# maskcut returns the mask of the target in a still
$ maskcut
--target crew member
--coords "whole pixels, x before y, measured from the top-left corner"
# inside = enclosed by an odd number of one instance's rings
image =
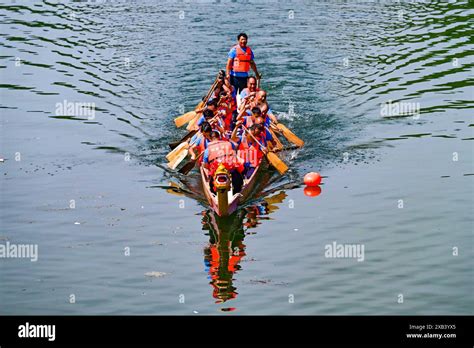
[[[226,68],[226,76],[237,92],[246,88],[247,84],[248,73],[251,67],[258,78],[260,75],[258,72],[257,67],[254,61],[254,54],[250,47],[247,46],[248,36],[244,33],[240,33],[237,37],[238,43],[229,50]]]
[[[215,131],[211,131],[211,140],[208,144],[203,156],[203,166],[208,169],[210,179],[212,177],[220,163],[224,165],[231,175],[232,180],[233,192],[234,194],[241,191],[243,180],[241,173],[244,169],[243,164],[237,157],[235,151],[234,146],[230,141],[221,139],[219,132]],[[211,190],[214,190],[213,185],[211,181]]]

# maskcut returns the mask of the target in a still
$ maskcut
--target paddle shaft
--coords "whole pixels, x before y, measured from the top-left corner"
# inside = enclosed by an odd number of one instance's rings
[[[195,159],[191,160],[182,167],[179,171],[182,174],[187,175],[194,167],[197,161],[204,153],[204,151],[202,151]]]
[[[196,108],[196,109],[200,108],[201,102],[202,104],[203,107],[207,102],[211,95],[214,91],[216,86],[217,86],[218,82],[218,77],[220,76],[217,76],[214,82],[211,86],[204,100],[201,101]]]
[[[243,125],[241,125],[244,129],[256,142],[262,149],[263,150],[268,152],[268,151],[267,147],[263,146],[255,137],[250,131],[249,129],[242,124]]]

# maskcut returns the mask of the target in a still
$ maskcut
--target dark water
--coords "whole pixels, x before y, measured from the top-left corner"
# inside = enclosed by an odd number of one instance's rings
[[[38,261],[9,258],[0,260],[0,314],[282,314],[473,314],[473,84],[473,14],[467,1],[436,1],[322,2],[296,1],[43,2],[1,2],[0,106],[1,208],[0,233],[1,243],[38,244]],[[195,199],[161,187],[184,183],[163,168],[168,143],[184,134],[173,126],[173,118],[193,108],[211,84],[218,69],[224,68],[227,51],[240,31],[247,31],[271,106],[282,121],[307,142],[303,149],[286,154],[291,173],[267,186],[267,195],[229,219],[218,219]],[[325,257],[325,246],[334,243],[364,245],[364,260]],[[307,171],[319,171],[325,176],[320,196],[305,197],[303,187],[290,189]],[[57,103],[95,103],[95,115],[58,109]],[[195,186],[195,176],[185,180]]]

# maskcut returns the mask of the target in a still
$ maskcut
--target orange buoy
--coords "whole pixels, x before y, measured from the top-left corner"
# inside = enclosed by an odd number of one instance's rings
[[[321,187],[319,186],[308,186],[304,188],[304,194],[309,197],[315,197],[319,195],[320,195],[321,191]]]
[[[315,172],[309,172],[311,173],[307,173],[304,177],[304,183],[308,186],[318,186],[321,182],[321,177],[319,173]]]

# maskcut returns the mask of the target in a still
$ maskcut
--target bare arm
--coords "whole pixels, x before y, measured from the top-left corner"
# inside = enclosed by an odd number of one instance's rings
[[[233,63],[233,59],[232,58],[228,58],[227,64],[226,67],[226,77],[229,76],[230,76],[230,70],[232,70]]]
[[[189,147],[188,151],[190,155],[192,160],[194,160],[196,157],[196,153],[195,151],[196,147],[195,145],[191,145],[193,146]]]
[[[278,120],[276,116],[272,113],[268,113],[267,115],[268,115],[273,123],[278,124]]]
[[[259,77],[260,73],[259,75],[256,64],[253,59],[250,63],[251,68],[252,68],[255,73],[256,77]]]
[[[237,122],[233,131],[231,135],[231,139],[233,142],[237,142],[238,139],[237,134],[241,124],[242,124],[242,120],[241,120]]]

